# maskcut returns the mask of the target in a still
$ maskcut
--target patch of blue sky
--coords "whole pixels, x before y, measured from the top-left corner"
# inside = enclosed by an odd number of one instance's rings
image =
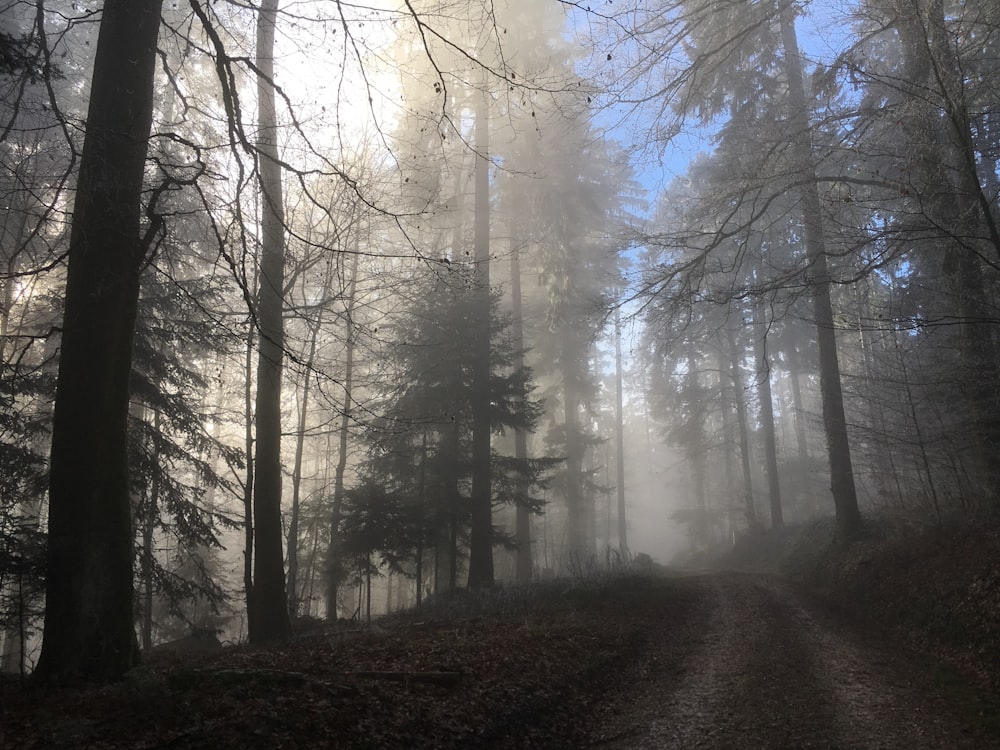
[[[647,81],[639,82],[646,90],[640,94],[633,91],[595,113],[594,123],[604,136],[618,141],[634,161],[637,180],[647,192],[649,211],[654,212],[658,196],[664,192],[674,180],[685,175],[692,161],[701,153],[710,153],[714,148],[716,135],[722,122],[697,123],[692,117],[679,124],[675,121],[670,102],[651,100],[636,105],[635,100],[647,96],[654,87]],[[817,65],[829,65],[841,55],[852,41],[855,2],[846,0],[813,0],[804,4],[797,26],[800,48],[805,59],[807,72]],[[613,59],[606,63],[611,72],[616,64],[627,64],[628,44],[618,40],[614,51],[622,57],[620,63]],[[650,67],[647,77],[668,77],[665,64]],[[681,61],[673,60],[672,67],[680,65]]]

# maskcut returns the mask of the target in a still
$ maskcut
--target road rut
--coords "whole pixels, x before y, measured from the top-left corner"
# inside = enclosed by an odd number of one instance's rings
[[[590,745],[625,750],[719,748],[874,748],[889,750],[984,748],[1000,747],[1000,742],[963,718],[965,709],[940,692],[918,667],[887,645],[864,639],[782,582],[764,578],[729,574],[695,576],[687,581],[697,594],[694,606],[674,615],[666,609],[662,629],[653,634],[648,651],[628,677],[628,688],[600,712]]]

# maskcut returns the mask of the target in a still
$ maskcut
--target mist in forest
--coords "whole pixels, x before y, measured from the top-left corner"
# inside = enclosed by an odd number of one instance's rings
[[[197,0],[50,3],[0,2],[0,350],[0,614],[4,670],[115,676],[133,665],[132,632],[143,650],[199,632],[259,644],[285,641],[299,619],[369,618],[457,592],[674,565],[696,567],[759,531],[833,516],[838,535],[856,534],[864,518],[887,514],[926,524],[995,508],[1000,434],[998,347],[1000,12],[993,2],[778,2],[683,0],[584,5],[556,0],[203,3]]]

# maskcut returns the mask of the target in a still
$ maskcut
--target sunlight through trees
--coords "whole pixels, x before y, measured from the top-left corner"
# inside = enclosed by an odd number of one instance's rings
[[[197,633],[256,644],[288,641],[301,621],[377,615],[470,589],[610,572],[643,559],[697,561],[730,548],[741,538],[832,514],[845,541],[881,514],[937,526],[997,512],[1000,459],[1000,205],[1000,9],[986,0],[741,1],[673,0],[584,4],[562,0],[380,0],[367,4],[172,0],[0,2],[0,635],[0,667],[62,683],[119,679],[158,643]]]

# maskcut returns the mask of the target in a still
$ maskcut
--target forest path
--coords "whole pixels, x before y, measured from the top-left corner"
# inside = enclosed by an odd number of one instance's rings
[[[889,645],[869,642],[784,584],[770,579],[726,573],[695,576],[686,581],[699,592],[693,607],[683,612],[664,611],[663,625],[651,639],[648,651],[628,676],[626,691],[601,709],[589,746],[624,750],[716,748],[874,748],[889,750],[986,748],[998,746],[961,718],[966,709],[941,692],[924,672]]]

